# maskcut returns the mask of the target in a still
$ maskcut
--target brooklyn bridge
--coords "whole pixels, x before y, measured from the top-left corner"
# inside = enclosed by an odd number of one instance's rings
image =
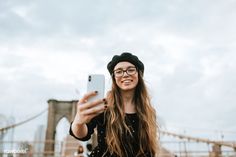
[[[79,141],[75,139],[69,135],[66,135],[63,140],[56,140],[55,136],[58,123],[64,118],[69,122],[71,122],[76,112],[76,100],[70,101],[61,101],[50,99],[48,102],[48,108],[29,118],[22,121],[5,126],[0,128],[0,157],[76,157],[87,157],[94,146],[96,146],[96,135],[93,136],[90,141],[86,142]],[[236,157],[236,141],[230,141],[215,139],[204,138],[199,136],[195,137],[185,134],[181,134],[173,132],[161,127],[160,134],[161,151],[159,156],[162,157],[230,157]],[[4,137],[10,132],[14,132],[14,129],[20,126],[24,126],[27,122],[33,121],[45,113],[47,113],[47,123],[46,129],[40,128],[37,133],[39,135],[33,141],[29,141],[7,140]],[[27,134],[26,130],[21,134]]]

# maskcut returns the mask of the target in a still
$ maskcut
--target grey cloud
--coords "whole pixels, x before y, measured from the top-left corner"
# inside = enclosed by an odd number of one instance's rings
[[[55,80],[49,80],[45,78],[36,71],[19,71],[14,74],[15,76],[13,80],[1,80],[1,87],[5,87],[1,91],[1,98],[0,102],[1,106],[1,110],[3,112],[4,106],[8,106],[5,111],[5,113],[9,113],[13,112],[15,116],[22,116],[22,112],[23,114],[27,108],[31,108],[31,110],[35,112],[47,107],[47,100],[52,98],[55,99],[63,99],[68,100],[77,99],[75,91],[76,85],[72,84],[68,82],[68,84],[59,83]]]
[[[210,125],[214,125],[220,121],[225,121],[223,117],[227,118],[226,117],[230,110],[233,111],[236,109],[232,103],[236,101],[233,95],[236,94],[234,82],[236,74],[234,71],[235,66],[231,67],[228,66],[230,63],[225,54],[224,56],[226,60],[219,58],[215,61],[217,65],[220,61],[222,65],[218,70],[219,74],[218,75],[208,79],[203,72],[205,67],[194,67],[195,70],[188,68],[193,65],[183,65],[177,68],[172,75],[168,75],[161,77],[161,81],[157,83],[159,88],[157,90],[158,100],[157,103],[162,115],[163,112],[168,117],[173,117],[168,120],[178,123],[187,124],[191,125],[192,119],[194,118],[197,125],[204,125],[204,123]],[[228,118],[228,123],[234,124],[236,122],[232,119]],[[209,124],[210,120],[214,123]],[[178,119],[179,122],[176,122],[175,119]],[[195,63],[192,63],[194,65],[199,65]],[[198,117],[197,119],[194,117]]]
[[[3,68],[18,68],[24,65],[25,61],[26,61],[24,57],[18,55],[12,54],[3,54],[5,53],[1,54],[0,62],[0,66]]]

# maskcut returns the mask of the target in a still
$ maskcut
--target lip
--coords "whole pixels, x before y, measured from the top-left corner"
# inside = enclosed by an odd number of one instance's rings
[[[130,83],[134,81],[130,79],[125,79],[127,80],[122,80],[121,83]]]

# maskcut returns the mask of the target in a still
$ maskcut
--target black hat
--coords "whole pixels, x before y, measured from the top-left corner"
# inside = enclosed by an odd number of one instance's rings
[[[117,55],[113,56],[112,60],[108,63],[107,68],[110,74],[112,75],[114,68],[116,65],[117,64],[120,62],[125,61],[129,62],[135,65],[137,69],[138,68],[143,74],[144,70],[144,65],[138,58],[138,57],[130,53],[126,52],[122,53],[121,55]]]

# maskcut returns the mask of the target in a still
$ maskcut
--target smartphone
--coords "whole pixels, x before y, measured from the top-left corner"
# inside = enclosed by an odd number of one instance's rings
[[[97,95],[92,97],[87,101],[91,102],[99,99],[103,99],[104,98],[105,82],[105,76],[102,74],[90,74],[89,76],[88,74],[87,87],[87,92],[96,91],[98,91]]]

